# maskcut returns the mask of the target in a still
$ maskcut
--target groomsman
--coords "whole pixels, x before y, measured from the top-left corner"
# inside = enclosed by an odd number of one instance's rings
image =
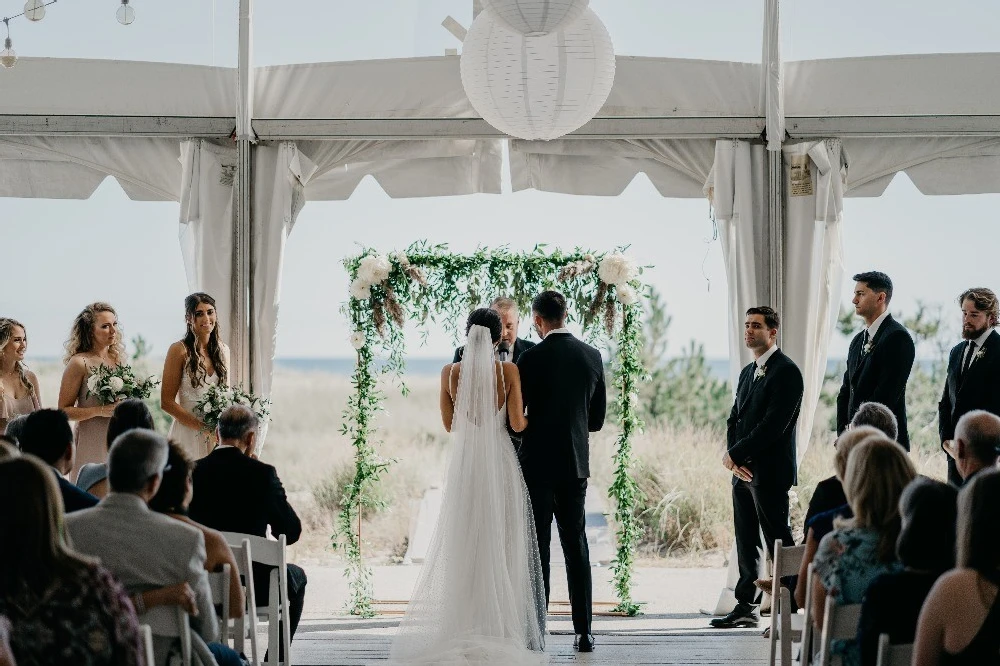
[[[893,291],[891,279],[882,272],[873,271],[854,275],[855,285],[853,302],[856,314],[864,319],[866,328],[855,336],[850,345],[847,368],[837,402],[837,434],[844,431],[863,402],[878,402],[888,407],[896,417],[898,425],[898,443],[909,451],[909,443],[905,402],[906,385],[915,357],[915,346],[908,331],[888,313],[888,307]]]
[[[739,577],[735,590],[737,605],[729,615],[711,620],[712,627],[727,628],[757,625],[759,621],[756,604],[757,592],[754,582],[759,570],[760,533],[763,532],[767,550],[773,556],[774,541],[779,538],[786,547],[794,544],[789,524],[789,490],[796,482],[796,426],[803,394],[803,380],[799,367],[775,345],[779,324],[779,314],[769,306],[748,308],[745,323],[745,343],[757,359],[742,370],[733,407],[727,423],[727,450],[723,457],[723,465],[733,473],[732,488]]]
[[[974,410],[981,410],[1000,415],[1000,335],[994,329],[997,325],[1000,306],[994,292],[986,288],[971,288],[962,293],[958,300],[962,313],[962,341],[950,351],[946,382],[939,406],[939,433],[943,448],[955,437],[956,425],[963,415]],[[963,481],[953,458],[948,456],[948,478],[951,483],[961,486]]]

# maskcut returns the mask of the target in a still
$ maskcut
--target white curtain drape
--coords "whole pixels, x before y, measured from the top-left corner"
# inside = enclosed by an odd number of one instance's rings
[[[785,273],[782,348],[796,362],[803,374],[804,393],[797,434],[797,453],[800,463],[809,448],[820,394],[825,377],[830,337],[838,314],[840,290],[844,270],[841,238],[843,201],[847,171],[847,166],[840,140],[828,140],[789,144],[783,147],[785,208],[784,231],[784,267]]]

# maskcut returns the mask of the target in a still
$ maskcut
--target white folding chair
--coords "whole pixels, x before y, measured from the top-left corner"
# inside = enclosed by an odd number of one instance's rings
[[[803,620],[803,625],[801,637],[801,649],[800,666],[810,666],[815,652],[815,642],[816,632],[813,626],[812,609],[813,580],[814,572],[814,566],[812,562],[807,567],[806,590],[806,594],[804,599]]]
[[[242,581],[245,599],[244,604],[244,612],[242,617],[233,620],[233,646],[236,651],[245,654],[245,642],[248,634],[250,639],[251,657],[251,665],[260,666],[259,640],[257,633],[257,615],[251,610],[256,608],[256,601],[252,568],[252,559],[250,541],[244,537],[234,544],[228,534],[224,533],[234,554]]]
[[[230,599],[230,583],[231,573],[229,564],[224,564],[220,572],[212,572],[208,574],[208,578],[213,604],[221,608],[219,619],[220,628],[219,635],[221,644],[229,645],[230,631],[229,633]]]
[[[181,651],[181,666],[192,666],[192,639],[188,614],[184,609],[178,606],[154,608],[142,617],[148,621],[151,635],[179,640]]]
[[[826,600],[820,649],[818,661],[818,666],[830,666],[835,663],[830,651],[832,640],[847,640],[856,638],[861,610],[861,603],[838,605],[831,595]],[[838,654],[837,664],[841,661]]]
[[[224,532],[225,539],[232,545],[234,541],[249,540],[252,562],[277,567],[270,572],[268,606],[255,608],[257,619],[268,622],[268,651],[266,665],[271,666],[287,666],[291,663],[290,656],[290,622],[287,580],[286,537],[282,535],[275,541],[252,535]],[[282,644],[281,649],[285,659],[279,660],[278,653],[279,636]],[[279,634],[279,622],[282,629]]]
[[[140,638],[142,642],[144,655],[144,661],[147,666],[155,666],[155,658],[154,654],[151,629],[149,625],[143,624],[140,627]]]
[[[877,666],[909,666],[912,661],[912,656],[914,647],[913,643],[893,645],[891,644],[889,635],[882,633],[879,638],[877,658]]]
[[[781,578],[797,574],[805,551],[805,545],[784,547],[779,539],[774,542],[774,564],[772,572],[772,589],[771,593],[772,603],[770,641],[770,665],[775,666],[778,640],[781,640],[781,666],[792,666],[792,642],[801,640],[802,628],[802,615],[791,613],[791,596],[789,590],[781,584]]]

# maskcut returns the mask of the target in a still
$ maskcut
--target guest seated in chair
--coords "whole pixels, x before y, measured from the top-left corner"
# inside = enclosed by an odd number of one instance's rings
[[[954,462],[954,466],[963,485],[969,483],[974,476],[983,470],[996,468],[1000,444],[1000,417],[983,410],[974,410],[962,415],[955,427],[954,439],[946,443],[945,450]]]
[[[997,528],[1000,523],[1000,471],[990,470],[981,472],[958,493],[957,568],[943,574],[933,586],[921,610],[914,645],[913,666],[980,666],[1000,663],[1000,545]]]
[[[854,518],[835,522],[835,529],[822,539],[815,557],[812,602],[814,624],[817,630],[822,630],[827,596],[831,596],[838,605],[860,603],[871,582],[880,575],[901,570],[895,551],[900,528],[899,499],[904,489],[917,475],[905,449],[887,438],[874,438],[855,446],[848,458],[844,487]],[[842,654],[844,666],[859,666],[862,660],[857,640],[833,641],[831,648],[832,654]]]
[[[289,505],[284,489],[274,467],[256,459],[258,418],[245,406],[235,405],[226,409],[221,415],[218,428],[219,444],[208,456],[199,460],[193,474],[193,495],[188,514],[191,519],[203,525],[224,532],[235,532],[265,537],[269,526],[273,536],[285,534],[288,545],[296,543],[301,534],[301,523],[293,508]],[[290,629],[293,638],[302,613],[306,583],[305,572],[297,565],[287,564]],[[271,567],[254,564],[254,582],[257,607],[269,604],[269,586]]]
[[[87,508],[96,506],[99,499],[81,490],[64,477],[73,469],[76,450],[73,432],[65,412],[54,409],[41,409],[27,415],[19,439],[22,452],[36,456],[51,467],[56,474],[65,512],[69,514]]]
[[[115,439],[121,434],[134,428],[139,428],[151,430],[155,429],[152,415],[143,400],[133,398],[124,400],[116,406],[109,421],[106,440],[109,451]],[[107,462],[102,463],[89,463],[82,466],[76,481],[77,487],[99,498],[105,497],[108,493],[107,470]]]
[[[26,455],[0,463],[0,505],[8,508],[0,513],[0,622],[0,635],[8,639],[13,659],[20,664],[92,666],[117,666],[143,663],[138,620],[124,589],[108,570],[95,560],[75,553],[65,534],[60,490],[50,468],[33,456]],[[10,655],[0,646],[0,664],[11,664]]]
[[[876,666],[879,635],[883,633],[888,634],[892,644],[913,644],[920,610],[931,588],[940,575],[954,566],[955,558],[954,549],[957,513],[957,490],[947,484],[924,477],[918,477],[903,490],[900,502],[901,530],[896,546],[897,556],[904,568],[902,572],[884,574],[873,581],[864,597],[858,635],[864,666]]]

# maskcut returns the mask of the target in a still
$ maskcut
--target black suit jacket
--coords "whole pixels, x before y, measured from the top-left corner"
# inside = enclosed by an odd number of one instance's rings
[[[534,342],[517,337],[515,341],[511,356],[512,357],[507,360],[516,364],[523,352],[535,346]],[[464,345],[457,348],[455,351],[452,363],[457,363],[461,361],[464,353]]]
[[[522,353],[518,361],[524,403],[527,410],[528,425],[522,436],[523,442],[518,455],[526,479],[562,481],[589,477],[589,433],[599,431],[603,426],[606,413],[606,391],[603,362],[599,351],[568,333],[555,333],[547,336],[538,344]]]
[[[909,451],[909,443],[905,402],[906,385],[915,357],[915,347],[912,337],[902,325],[890,315],[881,324],[871,342],[871,352],[863,353],[863,331],[857,334],[851,341],[848,357],[848,365],[837,401],[837,429],[838,435],[844,431],[862,403],[871,401],[883,404],[892,411],[898,422],[898,442]]]
[[[994,330],[987,338],[982,348],[983,356],[972,363],[963,379],[959,376],[966,344],[965,340],[950,351],[946,382],[939,405],[939,434],[942,442],[953,438],[957,421],[966,413],[973,410],[984,410],[1000,416],[1000,333]]]
[[[68,514],[80,510],[90,508],[97,505],[100,500],[96,497],[80,489],[53,470],[56,475],[64,506],[64,512]]]
[[[288,544],[296,543],[301,534],[301,523],[293,508],[288,503],[285,492],[274,467],[245,455],[239,449],[228,447],[214,449],[209,455],[198,461],[193,474],[193,497],[189,509],[189,518],[215,530],[265,536],[268,524],[274,536],[285,534]]]
[[[727,451],[735,464],[749,467],[753,475],[751,485],[770,485],[787,489],[797,482],[796,459],[796,429],[804,388],[801,372],[793,361],[778,348],[764,365],[765,375],[755,380],[756,362],[749,364],[741,371],[736,398],[727,423]],[[734,475],[733,484],[739,483]]]

